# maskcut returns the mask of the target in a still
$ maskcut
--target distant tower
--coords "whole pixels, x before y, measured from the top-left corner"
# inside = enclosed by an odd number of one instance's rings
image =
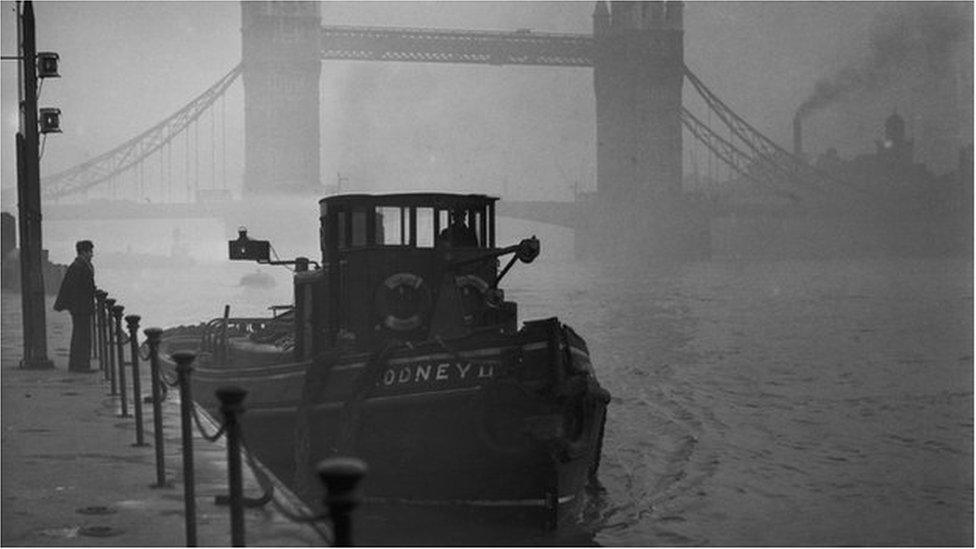
[[[250,196],[271,193],[318,193],[322,186],[319,179],[320,134],[319,129],[319,82],[321,69],[320,48],[321,19],[318,2],[266,1],[242,1],[242,53],[245,106],[245,164],[243,193]]]
[[[613,203],[669,203],[677,198],[681,191],[682,149],[682,129],[679,115],[682,103],[683,65],[683,3],[679,1],[612,1],[609,11],[605,1],[599,0],[593,15],[593,32],[595,44],[594,69],[597,133],[597,185],[600,198]]]

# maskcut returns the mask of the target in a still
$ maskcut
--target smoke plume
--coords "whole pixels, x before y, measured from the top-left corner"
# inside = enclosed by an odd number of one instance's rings
[[[913,75],[938,79],[946,77],[951,67],[951,59],[954,50],[967,32],[972,19],[961,7],[966,7],[966,3],[918,2],[898,2],[893,5],[894,12],[875,23],[870,33],[869,52],[863,62],[846,66],[830,76],[816,82],[813,92],[798,108],[797,117],[801,119],[853,95],[880,90],[902,75]]]

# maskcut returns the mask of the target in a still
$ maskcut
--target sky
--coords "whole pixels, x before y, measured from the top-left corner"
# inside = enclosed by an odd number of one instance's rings
[[[844,158],[872,151],[885,117],[895,109],[906,118],[920,156],[937,172],[952,170],[957,147],[972,140],[972,8],[971,3],[899,2],[688,2],[685,12],[685,62],[718,96],[755,127],[784,146],[792,146],[792,116],[820,90],[851,82],[850,75],[878,75],[876,64],[888,62],[880,85],[842,93],[805,117],[805,149],[815,154],[834,146]],[[431,188],[453,191],[488,190],[523,200],[570,199],[574,183],[582,190],[595,189],[595,124],[592,71],[584,68],[477,66],[326,61],[322,66],[322,183],[332,183],[340,173],[352,187],[374,191]],[[56,51],[61,57],[61,78],[44,81],[39,105],[61,108],[63,133],[49,137],[43,147],[42,175],[53,174],[113,148],[174,113],[237,64],[240,58],[240,6],[238,2],[40,2],[35,3],[38,51]],[[591,33],[593,2],[323,2],[323,24],[418,27]],[[222,163],[231,182],[240,178],[243,124],[242,91],[238,81],[215,112],[215,121],[202,120],[197,138],[207,144],[212,126],[228,137]],[[2,92],[2,187],[15,185],[14,134],[17,128],[16,62],[4,61],[0,75]],[[16,53],[14,2],[0,2],[0,42],[4,56]],[[879,44],[893,51],[916,48],[923,53],[904,55],[893,64],[878,57]],[[685,86],[685,106],[701,114],[691,90]],[[954,40],[945,53],[936,41],[948,35]],[[951,104],[952,94],[966,96],[962,110]],[[954,81],[957,67],[968,67],[968,77]],[[931,57],[946,54],[948,70]],[[692,146],[686,146],[686,170],[690,169]]]

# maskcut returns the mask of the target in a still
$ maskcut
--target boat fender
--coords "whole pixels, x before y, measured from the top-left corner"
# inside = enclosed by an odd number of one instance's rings
[[[430,293],[420,276],[405,272],[401,272],[389,276],[378,288],[375,299],[378,314],[383,319],[382,323],[386,328],[397,331],[408,331],[416,329],[422,325],[424,312],[429,309],[430,301]]]
[[[605,407],[611,398],[608,391],[588,381],[585,391],[569,400],[564,410],[567,420],[567,436],[558,440],[559,456],[566,461],[582,457],[593,442],[594,433],[602,439],[603,423],[605,419]],[[598,439],[597,445],[602,447],[602,441]],[[597,415],[603,416],[598,419]]]

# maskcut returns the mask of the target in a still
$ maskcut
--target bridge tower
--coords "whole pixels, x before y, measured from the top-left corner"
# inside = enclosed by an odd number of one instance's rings
[[[612,1],[608,10],[606,1],[598,0],[593,17],[594,53],[594,82],[596,102],[597,146],[597,184],[599,200],[617,204],[638,203],[644,207],[676,201],[681,193],[682,162],[682,128],[680,120],[683,77],[683,3],[679,1]]]
[[[680,117],[684,76],[683,49],[683,3],[679,1],[611,1],[598,0],[593,15],[594,56],[594,83],[596,103],[597,147],[597,192],[582,201],[575,231],[576,256],[603,258],[652,257],[656,260],[705,257],[710,251],[710,226],[706,211],[682,192],[682,126]]]
[[[242,1],[242,54],[245,107],[245,162],[243,195],[250,196],[272,193],[317,193],[321,187],[319,170],[320,164],[319,84],[321,71],[320,48],[321,20],[318,2],[270,1]]]

